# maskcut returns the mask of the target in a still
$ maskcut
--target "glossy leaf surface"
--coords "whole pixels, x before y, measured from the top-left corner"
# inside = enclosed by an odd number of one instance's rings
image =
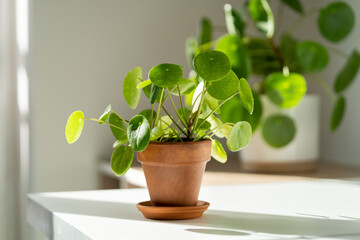
[[[242,105],[251,115],[253,113],[254,105],[254,100],[253,96],[252,91],[247,81],[243,78],[241,78],[239,82],[239,93]]]
[[[109,118],[110,113],[111,109],[111,104],[109,104],[106,108],[102,115],[100,116],[99,120],[104,121],[108,120]],[[99,122],[99,124],[104,124],[101,122]]]
[[[142,70],[140,67],[136,67],[130,71],[126,76],[124,80],[123,87],[123,94],[126,101],[130,107],[134,109],[137,107],[140,97],[141,90],[137,88],[138,84],[142,83],[141,82],[142,76]]]
[[[129,122],[127,133],[128,139],[132,148],[136,151],[139,152],[145,150],[149,143],[150,139],[150,127],[148,122],[144,116],[140,115],[135,115]]]
[[[81,134],[83,129],[84,121],[84,115],[82,111],[76,111],[72,113],[68,119],[65,130],[65,135],[68,143],[71,144],[77,141]]]
[[[127,146],[119,146],[119,147],[115,149],[111,157],[111,167],[113,171],[117,176],[121,176],[125,174],[128,170],[132,164],[133,158],[134,153],[131,147]]]
[[[239,80],[236,75],[233,71],[230,71],[224,78],[218,81],[212,82],[210,82],[207,90],[210,95],[214,98],[220,100],[224,100],[226,99],[236,92],[237,92],[239,84]]]
[[[227,139],[227,145],[230,151],[238,151],[242,149],[248,145],[251,139],[252,133],[251,125],[247,122],[245,121],[241,121],[243,122],[238,122],[233,126]]]
[[[115,138],[121,141],[126,141],[127,139],[126,126],[123,120],[115,113],[111,113],[109,119],[109,123],[113,125],[115,126],[111,126],[110,127],[110,128]]]
[[[154,84],[159,87],[163,88],[173,86],[177,84],[182,78],[183,74],[182,68],[179,65],[167,63],[166,63],[155,66],[149,72],[149,78],[153,84]]]
[[[227,160],[227,156],[226,152],[220,142],[214,139],[212,139],[211,142],[211,155],[213,158],[221,163],[226,163]]]

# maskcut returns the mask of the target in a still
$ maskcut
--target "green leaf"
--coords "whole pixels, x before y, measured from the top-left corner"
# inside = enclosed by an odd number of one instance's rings
[[[346,102],[344,97],[343,96],[339,96],[335,103],[334,108],[333,108],[330,120],[330,129],[331,131],[335,131],[337,129],[341,122],[343,118],[346,106]]]
[[[111,104],[109,104],[106,108],[102,115],[100,116],[99,120],[104,121],[105,121],[109,119],[109,114],[111,110]],[[99,122],[99,124],[104,124],[101,122]]]
[[[162,90],[163,89],[159,87],[154,84],[151,84],[150,97],[150,104],[154,104],[154,102],[158,99],[160,99],[160,95]]]
[[[121,141],[125,141],[127,140],[126,127],[126,126],[123,120],[115,113],[111,113],[109,119],[109,123],[113,125],[115,125],[114,126],[110,126],[110,128],[115,138]]]
[[[224,149],[219,141],[212,139],[211,142],[211,155],[213,158],[221,163],[226,163],[227,159],[227,155]]]
[[[256,24],[257,29],[265,34],[267,38],[269,38],[273,37],[274,33],[274,19],[273,14],[267,0],[250,0],[250,1],[248,6],[251,17],[252,17]]]
[[[173,122],[169,116],[167,115],[163,116],[162,116],[156,126],[159,127],[161,127],[163,129],[167,129]]]
[[[231,68],[230,60],[227,55],[222,52],[214,50],[210,50],[199,54],[195,57],[193,62],[194,68],[197,73],[200,77],[206,81],[210,82],[217,81],[223,78],[230,72]]]
[[[154,127],[151,131],[150,141],[156,140],[157,139],[161,137],[162,136],[164,132],[162,128],[160,127]]]
[[[242,103],[238,96],[236,96],[231,99],[223,105],[221,107],[221,115],[220,113],[221,118],[224,122],[233,123],[235,124],[236,122],[241,121],[246,121],[250,123],[253,132],[256,130],[259,125],[262,114],[262,106],[259,95],[255,92],[253,90],[254,104],[254,109],[252,114],[250,116],[249,112],[242,107]]]
[[[190,93],[195,90],[196,86],[196,83],[194,81],[184,78],[183,78],[178,82],[179,86],[181,95],[185,95]],[[172,93],[174,95],[179,96],[179,95],[178,91],[177,86]]]
[[[247,122],[246,121],[242,121],[235,124],[231,130],[229,135],[227,139],[227,145],[230,151],[234,151],[232,152],[238,151],[242,149],[248,145],[251,139],[252,133],[251,125]]]
[[[84,115],[82,111],[76,111],[72,113],[68,119],[65,130],[65,135],[68,143],[71,144],[77,141],[81,134],[83,129],[84,121]]]
[[[119,147],[115,149],[111,157],[111,167],[113,171],[117,176],[121,176],[125,174],[128,170],[130,167],[132,163],[134,154],[132,149],[128,146],[119,146]]]
[[[146,87],[147,86],[148,86],[152,83],[150,79],[146,79],[148,80],[142,82],[137,85],[137,89],[141,89]]]
[[[177,110],[179,115],[180,120],[185,123],[188,123],[189,122],[189,118],[191,114],[191,110],[188,108],[184,107],[183,111],[182,108],[180,108]]]
[[[185,46],[185,53],[187,60],[188,63],[190,67],[192,66],[192,62],[194,58],[196,53],[197,53],[198,49],[197,39],[193,37],[190,37],[186,39]]]
[[[282,35],[280,44],[279,48],[281,53],[282,54],[285,66],[289,67],[290,72],[295,72],[300,73],[304,70],[303,69],[296,56],[296,51],[297,41],[290,35],[286,33]]]
[[[300,101],[306,93],[306,81],[302,75],[296,73],[292,73],[285,77],[282,72],[278,72],[270,75],[266,78],[265,83],[265,92],[271,101],[275,104],[281,107],[286,108],[290,108],[296,106]]]
[[[296,133],[296,129],[294,121],[289,117],[285,115],[279,114],[275,114],[266,118],[263,124],[262,131],[262,135],[265,141],[271,146],[275,148],[280,148],[290,143],[293,139],[294,138]]]
[[[211,124],[208,121],[201,118],[199,118],[198,121],[197,125],[195,129],[198,130],[207,130],[211,128]]]
[[[209,107],[212,110],[218,109],[214,112],[217,114],[220,114],[221,111],[220,108],[217,108],[219,104],[219,101],[211,96],[211,95],[206,93],[205,96],[205,102]]]
[[[127,142],[127,140],[116,140],[113,144],[113,148],[116,148],[123,144],[126,144]]]
[[[225,19],[227,30],[230,35],[236,35],[241,38],[242,37],[244,37],[244,31],[245,23],[244,21],[235,9],[234,10],[230,4],[225,4],[224,7]]]
[[[151,112],[153,113],[152,120],[153,121],[155,120],[156,116],[156,111],[153,110],[153,111],[150,109],[145,109],[142,111],[137,115],[141,115],[145,117],[150,124],[151,118]]]
[[[159,87],[164,88],[176,85],[182,78],[183,73],[182,69],[179,65],[167,63],[166,63],[155,66],[149,72],[149,78],[153,84],[154,84]]]
[[[140,115],[136,115],[129,121],[129,125],[127,131],[128,140],[129,140],[131,146],[135,151],[140,152],[144,150],[145,150],[149,143],[150,139],[150,127],[148,122],[144,116]]]
[[[360,64],[360,54],[356,51],[358,50],[353,50],[352,54],[351,55],[347,60],[345,64],[342,68],[340,72],[338,74],[335,81],[334,90],[338,93],[339,93],[348,87],[354,79],[356,75],[359,70]]]
[[[200,24],[198,34],[198,39],[199,45],[203,45],[204,44],[212,41],[212,25],[210,19],[206,18],[202,18],[200,22]]]
[[[237,92],[239,84],[239,80],[236,75],[233,71],[230,71],[224,78],[218,81],[214,82],[210,82],[207,90],[210,95],[214,98],[220,100],[224,100],[226,99],[236,92]]]
[[[123,94],[126,101],[130,107],[134,109],[137,107],[140,97],[141,90],[140,90],[136,87],[141,83],[142,75],[142,71],[141,67],[136,67],[130,71],[126,76],[124,80],[123,87]]]
[[[247,78],[251,72],[251,60],[246,46],[242,41],[241,39],[234,35],[225,35],[218,40],[216,48],[217,50],[222,52],[226,54],[229,58],[232,66],[232,69],[238,77],[239,78]]]
[[[325,47],[322,45],[316,42],[312,41],[305,41],[298,43],[296,47],[296,55],[298,60],[302,66],[306,71],[313,72],[318,72],[324,69],[327,65],[329,60],[329,56],[327,51]]]
[[[232,126],[225,124],[218,118],[213,115],[212,115],[207,119],[211,125],[212,129],[215,129],[215,131],[212,131],[216,137],[222,138],[226,137],[227,138],[232,128]]]
[[[253,113],[254,105],[254,100],[253,96],[252,91],[247,81],[243,78],[241,78],[239,82],[239,93],[242,105],[251,115]]]
[[[355,24],[355,15],[351,7],[347,3],[343,2],[332,2],[325,7],[319,11],[318,20],[317,18],[318,27],[322,35],[328,40],[334,42],[338,42],[344,39],[352,30]]]
[[[301,3],[300,0],[282,0],[283,3],[291,8],[297,12],[302,14],[303,12],[303,8]]]

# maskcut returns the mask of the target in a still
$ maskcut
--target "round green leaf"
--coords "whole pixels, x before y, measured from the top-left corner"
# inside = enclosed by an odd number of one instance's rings
[[[137,88],[138,84],[142,83],[141,82],[142,76],[142,71],[141,67],[136,67],[130,71],[126,76],[124,80],[123,87],[123,94],[126,101],[130,107],[134,109],[137,107],[140,97],[141,90]]]
[[[113,147],[114,149],[118,147],[123,144],[126,144],[127,142],[127,140],[117,140],[113,143]]]
[[[227,156],[226,152],[219,141],[212,139],[211,142],[211,155],[213,158],[221,163],[226,163],[227,159]]]
[[[239,121],[246,121],[250,123],[253,132],[256,130],[259,125],[262,114],[262,106],[259,95],[255,92],[253,90],[254,104],[254,109],[252,114],[250,116],[249,112],[242,107],[242,103],[238,96],[236,96],[231,99],[223,105],[221,107],[221,115],[220,113],[221,119],[225,122],[234,123],[234,124]]]
[[[159,138],[163,135],[164,132],[162,128],[160,127],[155,127],[151,130],[151,134],[150,139],[151,141],[155,140]]]
[[[242,121],[236,123],[231,130],[229,135],[227,139],[227,145],[230,151],[231,151],[235,152],[240,150],[248,145],[251,139],[252,133],[251,125],[247,122],[246,121]]]
[[[204,44],[212,41],[212,25],[210,19],[206,18],[202,18],[200,22],[200,25],[198,29],[199,29],[198,34],[198,39],[199,45],[203,45]]]
[[[360,54],[356,51],[358,50],[354,50],[351,55],[347,60],[345,64],[340,71],[337,76],[335,82],[334,88],[337,93],[339,93],[348,87],[354,79],[360,67]]]
[[[302,66],[306,71],[313,72],[318,72],[324,69],[327,65],[329,60],[329,56],[327,51],[325,47],[322,45],[316,42],[312,41],[304,41],[302,42],[297,44],[296,49],[296,55],[298,60]]]
[[[181,95],[185,95],[190,93],[195,90],[196,86],[196,83],[194,81],[184,78],[183,78],[178,82],[179,86]],[[179,92],[177,88],[176,87],[172,93],[174,95],[179,96]]]
[[[142,82],[137,85],[137,88],[140,89],[145,88],[145,87],[150,85],[152,83],[150,79],[146,79],[148,80]]]
[[[154,121],[156,117],[156,111],[149,109],[145,109],[138,114],[139,115],[141,115],[145,117],[150,124],[151,118],[152,120],[153,121]],[[151,116],[151,111],[153,114],[152,119]]]
[[[207,90],[210,95],[214,98],[220,100],[224,100],[231,96],[233,94],[238,90],[239,82],[239,80],[236,75],[233,71],[230,71],[224,78],[218,81],[214,82],[210,82]]]
[[[254,105],[254,100],[253,96],[252,91],[247,81],[243,78],[241,78],[239,84],[239,93],[242,105],[251,115],[253,113]]]
[[[65,130],[65,135],[68,143],[71,144],[77,141],[81,134],[83,129],[84,121],[84,115],[82,111],[76,111],[72,113],[68,119]]]
[[[110,128],[115,138],[121,141],[125,141],[127,140],[126,127],[126,126],[123,120],[115,113],[111,113],[109,119],[109,123],[113,125],[112,127],[110,124]]]
[[[320,10],[318,18],[318,26],[321,33],[324,37],[330,41],[334,42],[338,42],[345,38],[349,34],[353,28],[355,23],[355,15],[351,7],[347,3],[343,2],[333,2],[328,5]]]
[[[119,147],[115,149],[111,157],[111,167],[113,171],[117,176],[121,176],[125,174],[127,172],[131,165],[133,160],[133,156],[134,154],[132,149],[128,146],[119,146]]]
[[[208,121],[201,118],[199,118],[198,121],[196,128],[196,130],[207,130],[211,128],[211,124]]]
[[[296,106],[300,101],[305,94],[307,89],[306,85],[306,81],[302,75],[296,73],[292,73],[285,77],[282,72],[278,72],[270,75],[266,78],[265,83],[265,91],[270,100],[275,104],[281,107],[288,108]]]
[[[204,52],[200,53],[195,57],[193,62],[194,68],[197,73],[200,77],[206,81],[210,82],[217,81],[223,78],[230,72],[231,66],[230,61],[228,57],[225,53],[219,51],[211,50]]]
[[[229,57],[232,67],[232,69],[238,77],[239,78],[247,78],[251,72],[251,60],[246,46],[242,41],[241,39],[234,35],[226,35],[224,36],[218,40],[216,48],[219,51],[223,52]]]
[[[341,122],[343,118],[346,106],[346,102],[344,97],[343,96],[339,96],[335,103],[334,108],[333,106],[332,114],[330,120],[330,129],[331,131],[335,131],[337,129]]]
[[[132,148],[136,151],[139,152],[145,150],[149,143],[150,139],[150,127],[148,122],[144,116],[140,115],[135,115],[129,122],[127,133],[128,139]]]
[[[102,115],[100,116],[99,120],[104,121],[108,120],[109,119],[109,115],[111,110],[111,104],[109,104],[106,108]],[[104,124],[101,122],[99,122],[99,124]]]
[[[256,24],[257,29],[265,34],[267,38],[269,38],[273,37],[274,33],[274,25],[275,25],[272,11],[267,0],[250,0],[248,6],[250,14]]]
[[[263,124],[262,129],[262,135],[265,141],[271,146],[275,148],[279,148],[284,146],[291,142],[295,136],[296,132],[296,129],[294,121],[292,119],[285,115],[279,114],[275,114],[266,118]]]
[[[149,72],[149,78],[153,84],[154,84],[159,87],[164,88],[176,85],[182,78],[183,73],[182,69],[179,65],[167,63],[166,63],[155,66]]]

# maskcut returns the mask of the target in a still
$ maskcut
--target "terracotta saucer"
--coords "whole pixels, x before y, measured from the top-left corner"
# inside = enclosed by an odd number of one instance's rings
[[[191,219],[201,217],[206,210],[207,210],[210,205],[207,201],[198,201],[196,206],[152,206],[150,201],[145,201],[137,204],[137,208],[142,212],[145,217],[150,219],[165,220],[178,220]]]

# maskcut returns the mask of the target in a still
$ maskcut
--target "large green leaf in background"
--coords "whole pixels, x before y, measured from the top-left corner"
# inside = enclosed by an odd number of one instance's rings
[[[194,68],[197,74],[204,80],[208,82],[218,81],[225,77],[231,70],[231,65],[230,60],[226,54],[222,52],[214,50],[204,52],[200,53],[195,57],[193,62]]]
[[[239,121],[246,121],[250,123],[253,132],[256,130],[259,125],[262,114],[262,103],[261,103],[259,95],[255,92],[253,90],[254,104],[254,109],[252,114],[250,116],[249,112],[242,107],[242,103],[239,97],[237,96],[234,97],[227,102],[223,105],[221,107],[221,111],[220,115],[223,122],[235,123]]]
[[[165,64],[160,64],[152,68],[149,72],[149,78],[153,84],[154,84],[159,87],[164,88],[176,85],[182,78],[183,74],[182,68],[179,65],[167,63],[163,63]]]
[[[360,55],[357,50],[353,50],[352,54],[350,56],[341,70],[338,74],[336,78],[334,86],[334,90],[338,93],[339,93],[348,87],[354,79],[359,69],[360,65]]]
[[[129,125],[127,131],[128,140],[129,140],[131,146],[135,151],[140,152],[144,150],[145,150],[149,143],[150,139],[150,128],[149,124],[147,120],[144,116],[140,115],[136,115],[129,121]]]
[[[321,33],[327,40],[334,42],[338,42],[344,39],[350,33],[354,26],[355,22],[355,15],[351,7],[347,3],[343,2],[332,2],[322,9],[320,10],[318,18],[318,26]]]
[[[290,72],[295,72],[300,73],[304,70],[303,69],[301,65],[296,56],[296,51],[297,41],[289,34],[286,33],[282,35],[280,44],[279,48],[281,53],[283,57],[284,64],[289,68]]]
[[[219,141],[212,139],[211,142],[211,155],[213,158],[221,163],[226,163],[227,159],[227,156],[226,152]]]
[[[242,18],[236,10],[229,4],[225,4],[224,7],[225,19],[227,30],[230,35],[236,35],[241,38],[244,37],[244,31],[245,23]]]
[[[201,45],[212,41],[212,25],[210,19],[206,18],[202,18],[200,22],[200,25],[198,29],[198,41],[199,45]]]
[[[298,60],[304,69],[309,72],[317,72],[321,71],[327,66],[329,59],[329,55],[325,47],[319,43],[318,43],[314,41],[305,41],[298,43],[296,47],[296,55]]]
[[[242,149],[248,145],[251,139],[252,133],[251,125],[247,122],[245,121],[241,121],[243,122],[238,122],[233,126],[227,139],[227,145],[230,151],[238,151]]]
[[[239,84],[239,80],[236,75],[233,71],[230,71],[224,78],[218,81],[212,82],[210,82],[207,90],[210,95],[214,98],[220,100],[224,100],[226,99],[236,92],[237,92]]]
[[[76,111],[72,113],[68,119],[65,130],[65,135],[68,143],[71,144],[77,141],[81,134],[83,129],[84,121],[84,115],[82,111]]]
[[[330,120],[330,129],[331,131],[335,131],[337,129],[341,122],[343,118],[346,106],[346,102],[344,97],[343,96],[339,96],[335,103],[334,108],[333,106],[332,114]]]
[[[141,82],[142,76],[142,71],[141,67],[135,67],[127,74],[124,80],[123,85],[123,94],[126,101],[130,107],[134,109],[137,107],[140,97],[141,90],[137,88],[138,84],[142,83]]]
[[[269,38],[273,37],[275,29],[274,30],[275,26],[274,19],[272,11],[267,0],[250,0],[248,7],[251,15],[256,24],[257,29],[264,33],[265,34],[267,38]]]
[[[286,108],[290,108],[296,106],[300,101],[305,94],[307,89],[306,85],[306,81],[302,75],[295,73],[291,73],[287,76],[284,76],[282,72],[278,72],[270,75],[266,78],[265,83],[265,92],[271,101],[278,106]]]
[[[251,60],[246,46],[242,41],[241,39],[234,35],[225,35],[218,40],[216,48],[219,51],[223,52],[229,57],[232,67],[232,69],[238,77],[239,78],[247,78],[251,72]]]
[[[114,126],[110,126],[110,128],[115,138],[122,141],[126,141],[127,139],[126,126],[123,120],[115,113],[111,113],[109,119],[109,123],[113,125],[115,125]]]
[[[134,152],[133,151],[130,146],[119,146],[119,147],[115,149],[111,157],[111,167],[113,171],[117,176],[121,176],[125,174],[131,166],[133,159]]]
[[[282,2],[297,12],[302,14],[303,12],[303,8],[301,3],[300,0],[281,0]]]
[[[289,117],[285,115],[279,114],[275,114],[266,118],[263,124],[262,129],[262,135],[265,141],[271,146],[275,148],[280,148],[286,145],[292,141],[295,136],[296,132],[296,129],[294,121]]]
[[[195,37],[190,37],[186,39],[185,46],[185,52],[187,60],[188,63],[190,67],[192,66],[192,62],[195,56],[197,51],[198,51],[198,47],[197,40]]]

